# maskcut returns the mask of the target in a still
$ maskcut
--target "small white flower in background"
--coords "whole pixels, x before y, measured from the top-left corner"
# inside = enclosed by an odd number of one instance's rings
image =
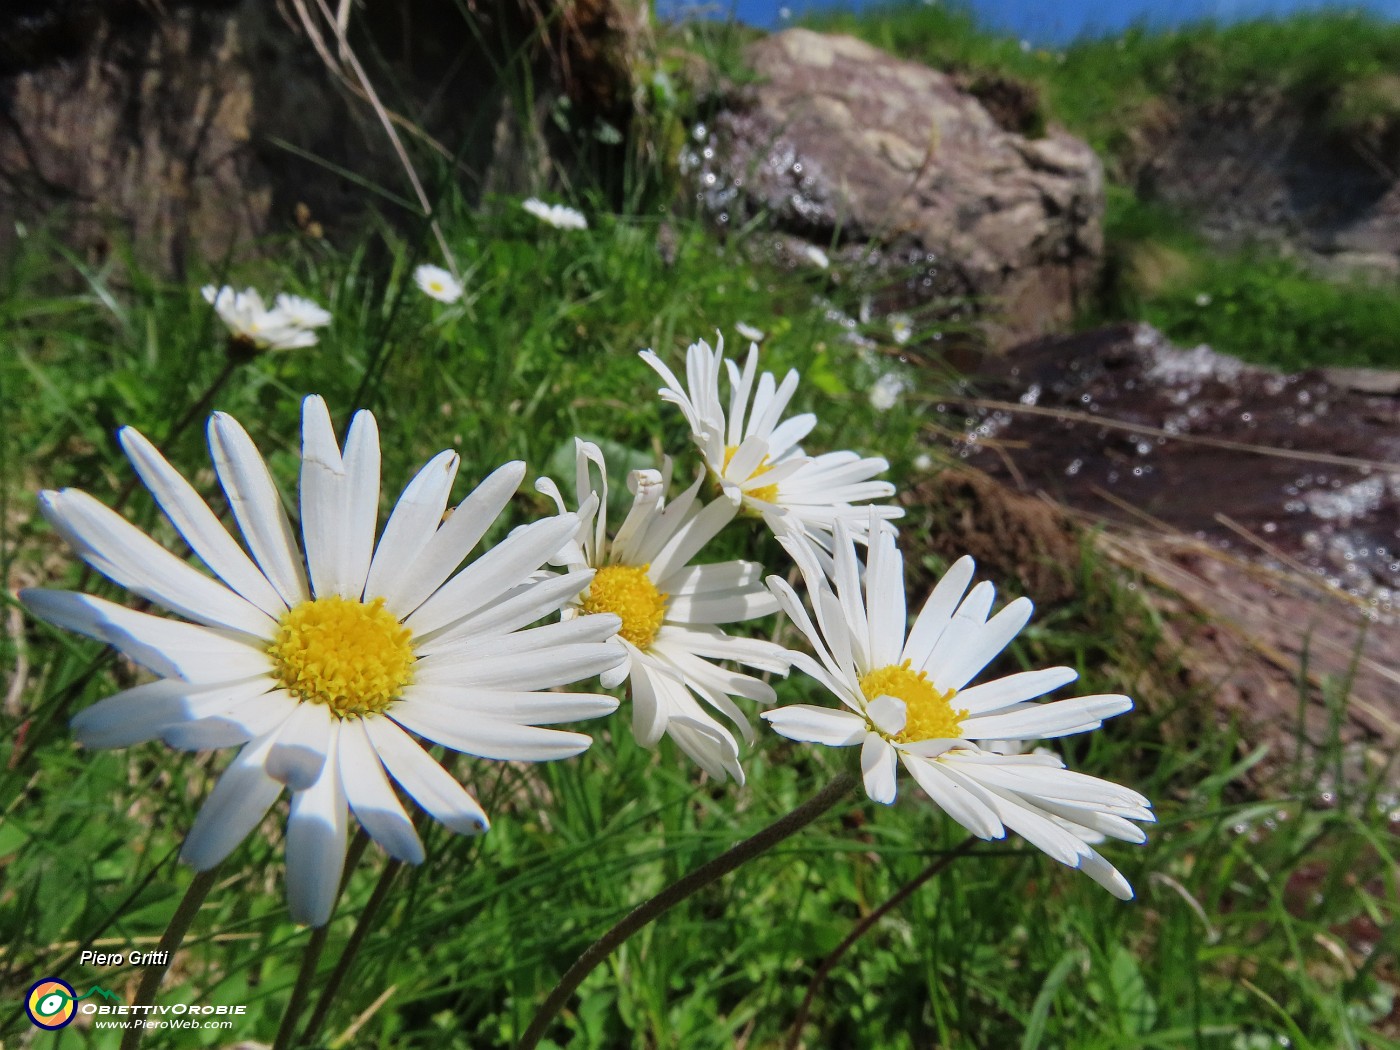
[[[603,452],[593,443],[576,441],[576,492],[580,503],[598,510],[581,513],[577,539],[557,559],[571,570],[595,569],[597,575],[575,602],[579,612],[616,614],[623,621],[619,637],[628,659],[602,676],[605,688],[630,681],[633,731],[639,743],[652,748],[665,733],[710,776],[744,782],[737,739],[716,713],[734,723],[746,743],[754,741],[754,729],[732,696],[770,705],[777,698],[771,686],[759,679],[716,665],[722,660],[785,676],[789,666],[789,651],[769,641],[729,636],[718,626],[772,614],[779,606],[763,584],[761,564],[738,560],[702,565],[690,564],[703,547],[734,518],[738,507],[723,499],[703,505],[697,497],[704,477],[668,505],[669,471],[639,470],[628,476],[633,505],[613,537],[609,537],[607,515],[608,489]],[[536,485],[564,510],[563,498],[553,481],[543,477]],[[589,466],[598,468],[595,481]]]
[[[828,269],[830,265],[830,261],[826,252],[814,245],[804,245],[800,250],[802,255],[810,262],[822,269]]]
[[[280,314],[286,323],[294,327],[310,329],[328,326],[332,320],[331,313],[312,300],[302,297],[283,293],[276,296],[273,314]]]
[[[419,289],[431,298],[444,303],[452,303],[460,299],[463,293],[463,286],[449,271],[431,264],[421,264],[414,270],[414,279]]]
[[[307,348],[316,345],[318,338],[314,329],[328,325],[331,320],[331,314],[309,299],[284,294],[278,296],[274,309],[268,309],[258,292],[252,289],[236,290],[229,286],[216,287],[209,284],[201,289],[204,300],[211,304],[236,341],[249,345],[258,350],[286,350]]]
[[[913,334],[912,322],[908,315],[900,314],[894,314],[889,317],[891,336],[896,344],[902,346],[909,342]]]
[[[923,471],[929,471],[933,465],[933,459],[926,453],[921,453],[913,460],[913,465],[916,470]]]
[[[816,416],[808,412],[782,420],[800,378],[794,369],[778,384],[770,372],[757,376],[758,350],[751,346],[743,370],[724,358],[722,336],[713,350],[703,340],[688,347],[685,385],[649,349],[640,354],[665,382],[659,396],[681,408],[706,464],[731,502],[761,517],[776,534],[792,531],[805,534],[828,550],[835,521],[845,520],[853,533],[862,534],[870,514],[866,501],[891,497],[896,489],[889,482],[870,480],[889,467],[885,459],[844,451],[808,456],[798,444],[816,425]],[[727,415],[720,395],[721,372],[727,370],[731,397]],[[901,518],[904,510],[893,505],[874,508],[882,519]]]
[[[216,579],[182,560],[83,491],[43,492],[40,510],[81,557],[111,580],[183,619],[164,618],[81,593],[30,589],[20,594],[29,611],[56,625],[106,642],[159,678],[100,701],[73,719],[74,734],[86,747],[124,747],[159,737],[173,747],[194,750],[243,745],[210,794],[184,844],[180,857],[200,871],[216,866],[257,826],[285,787],[292,791],[286,846],[289,906],[295,920],[321,926],[329,919],[339,888],[350,812],[389,855],[414,864],[424,859],[423,846],[389,779],[454,832],[477,835],[490,826],[479,804],[412,736],[484,759],[536,761],[574,756],[590,746],[589,736],[541,727],[611,713],[618,703],[606,695],[541,692],[606,671],[623,659],[616,616],[593,616],[521,630],[558,610],[590,583],[592,571],[532,577],[576,532],[579,518],[569,513],[524,526],[457,573],[456,569],[499,517],[525,473],[523,462],[500,467],[443,521],[459,458],[454,452],[441,452],[408,484],[375,545],[380,491],[380,445],[374,415],[357,412],[341,449],[322,398],[304,400],[300,486],[300,547],[267,466],[243,428],[227,414],[215,413],[207,428],[216,472],[250,556],[184,478],[135,429],[123,428],[118,438],[160,508]]]
[[[766,336],[765,332],[755,327],[742,322],[735,323],[735,329],[740,336],[752,342],[762,342]]]
[[[898,403],[900,397],[911,384],[906,377],[894,372],[889,372],[880,376],[872,386],[869,395],[870,404],[878,411],[888,411]]]
[[[966,592],[975,570],[971,558],[959,559],[935,587],[907,634],[903,562],[891,527],[873,520],[864,588],[855,546],[840,525],[836,534],[834,588],[821,571],[814,552],[792,538],[780,538],[802,569],[815,622],[786,581],[771,575],[767,582],[817,655],[794,654],[794,664],[832,692],[848,710],[802,705],[779,708],[762,715],[780,734],[796,740],[839,746],[860,745],[866,791],[874,801],[894,802],[899,763],[941,809],[978,838],[1003,838],[1009,828],[1060,862],[1083,871],[1122,900],[1132,898],[1132,889],[1119,872],[1089,845],[1105,836],[1140,844],[1146,836],[1132,821],[1154,821],[1150,802],[1139,793],[1110,782],[1068,770],[1054,753],[1006,754],[1017,742],[1060,737],[1093,730],[1105,719],[1132,709],[1132,700],[1122,695],[1097,695],[1037,704],[1031,701],[1077,678],[1074,669],[1060,667],[1019,673],[977,685],[968,685],[1022,629],[1033,609],[1029,599],[1018,598],[989,619],[995,589],[986,581]]]
[[[1205,307],[1210,305],[1212,301],[1212,297],[1207,293],[1202,292],[1196,295],[1195,302],[1198,307]]]
[[[587,220],[581,212],[563,205],[551,205],[533,197],[522,202],[522,208],[542,221],[558,229],[581,230],[588,228]]]

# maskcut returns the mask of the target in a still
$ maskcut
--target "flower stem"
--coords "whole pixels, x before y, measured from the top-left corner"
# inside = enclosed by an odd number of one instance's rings
[[[815,998],[826,977],[848,950],[883,917],[913,895],[921,886],[941,873],[958,858],[968,852],[979,841],[975,836],[970,836],[955,848],[937,857],[919,875],[907,882],[882,904],[858,921],[846,938],[821,961],[809,983],[805,996],[790,1030],[786,1050],[796,1050]]]
[[[328,918],[326,923],[313,929],[303,952],[301,965],[290,997],[274,1040],[273,1050],[286,1050],[293,1045],[298,1021],[306,1002],[327,937],[330,923]],[[370,840],[362,827],[351,842],[347,852],[340,888],[342,895],[352,875],[354,869]]]
[[[518,1043],[516,1050],[534,1050],[554,1019],[589,973],[632,935],[699,890],[729,873],[803,828],[829,810],[856,785],[856,778],[843,770],[812,798],[747,839],[673,883],[631,911],[584,951],[546,998]]]
[[[134,1006],[147,1008],[151,1005],[174,956],[179,949],[188,930],[217,877],[217,867],[196,873],[159,942],[157,950],[162,953],[166,962],[146,967],[137,991]],[[142,1025],[126,1028],[121,1044],[121,1050],[137,1050],[146,1028]]]
[[[356,925],[322,991],[312,1015],[301,1037],[302,1044],[313,1045],[317,1034],[327,1018],[339,988],[350,969],[397,875],[403,866],[402,862],[390,859],[381,875],[380,879],[361,913]]]

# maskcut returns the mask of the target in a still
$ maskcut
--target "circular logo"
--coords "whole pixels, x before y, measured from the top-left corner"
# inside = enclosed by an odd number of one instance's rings
[[[29,989],[25,1001],[26,1014],[33,1025],[46,1030],[56,1030],[67,1026],[76,1014],[76,993],[72,986],[60,979],[49,977],[40,980]]]

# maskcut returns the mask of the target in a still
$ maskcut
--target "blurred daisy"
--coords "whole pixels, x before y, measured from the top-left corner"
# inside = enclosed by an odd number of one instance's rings
[[[889,317],[891,336],[896,344],[902,346],[907,344],[913,336],[912,320],[906,314],[894,314]]]
[[[735,323],[735,329],[740,336],[752,342],[761,342],[765,339],[766,333],[755,327],[742,322]]]
[[[778,733],[796,740],[862,748],[861,763],[867,792],[874,801],[890,804],[896,796],[896,765],[901,764],[931,799],[971,833],[983,839],[1003,838],[1009,828],[1063,864],[1080,869],[1121,899],[1130,899],[1133,891],[1121,874],[1090,846],[1106,836],[1140,844],[1146,837],[1132,821],[1154,821],[1149,801],[1134,790],[1068,770],[1054,753],[1013,754],[1021,742],[1086,732],[1133,706],[1126,695],[1097,695],[1037,704],[1031,701],[1077,678],[1073,669],[1061,667],[1019,673],[973,686],[968,685],[1002,650],[1028,621],[1033,605],[1020,597],[988,619],[995,591],[986,581],[967,591],[974,569],[971,558],[960,559],[936,586],[907,634],[903,562],[890,526],[874,520],[863,590],[855,546],[840,525],[836,536],[834,589],[820,570],[813,553],[791,539],[783,540],[802,567],[815,622],[785,580],[770,576],[767,581],[818,657],[794,653],[794,665],[810,674],[838,698],[848,710],[797,704],[763,714]]]
[[[419,289],[431,298],[446,303],[456,302],[463,295],[463,286],[449,271],[431,264],[421,264],[414,270],[414,279]]]
[[[880,376],[872,386],[868,396],[871,406],[881,412],[891,410],[898,402],[900,397],[910,384],[906,377],[894,372],[889,372]]]
[[[559,561],[575,572],[591,568],[597,574],[576,601],[575,612],[615,614],[623,622],[619,637],[628,657],[602,677],[606,688],[630,681],[634,735],[643,746],[653,747],[665,733],[710,776],[744,782],[737,739],[715,715],[716,711],[735,725],[746,744],[754,741],[753,727],[732,696],[767,704],[777,699],[771,686],[757,678],[716,665],[718,660],[785,675],[790,664],[787,649],[767,641],[729,636],[718,626],[772,614],[778,603],[763,585],[761,564],[737,560],[696,566],[690,562],[734,518],[738,507],[725,500],[702,505],[697,498],[703,477],[668,505],[669,471],[639,470],[628,476],[633,505],[612,539],[607,530],[608,488],[603,454],[596,444],[576,441],[576,492],[583,507],[576,540],[562,552]],[[536,482],[564,510],[563,498],[552,479]]]
[[[229,286],[216,287],[209,285],[202,288],[202,295],[213,307],[230,332],[234,342],[255,351],[301,349],[316,345],[318,338],[314,329],[330,324],[331,315],[311,300],[296,296],[278,295],[274,309],[268,309],[259,293],[250,288],[239,292]]]
[[[863,458],[851,450],[808,456],[798,444],[817,424],[811,412],[782,419],[800,381],[796,370],[789,371],[780,385],[769,372],[757,377],[758,347],[751,347],[743,369],[724,358],[722,336],[713,350],[703,340],[689,347],[685,385],[649,349],[640,355],[666,383],[659,395],[682,409],[707,466],[731,502],[763,518],[775,533],[801,532],[828,550],[835,521],[846,520],[853,534],[863,532],[871,510],[866,501],[891,497],[895,490],[889,482],[870,480],[889,467],[884,458]],[[727,369],[730,391],[728,414],[721,399],[721,364]],[[900,507],[881,506],[874,508],[880,518],[895,519],[904,514]]]
[[[301,548],[267,467],[243,428],[228,415],[214,414],[208,430],[214,466],[251,558],[186,480],[134,429],[121,430],[121,443],[166,516],[217,578],[206,576],[82,491],[43,492],[41,511],[82,558],[113,581],[183,619],[162,618],[73,591],[26,590],[20,596],[32,612],[58,626],[102,640],[159,677],[90,706],[72,721],[76,737],[87,747],[123,747],[160,737],[173,747],[195,750],[243,745],[206,800],[182,849],[181,858],[200,871],[216,866],[256,827],[285,787],[292,791],[287,838],[287,888],[293,918],[318,926],[329,920],[341,877],[350,812],[390,855],[414,864],[424,850],[392,782],[448,828],[467,835],[487,831],[489,820],[478,803],[412,736],[481,758],[532,761],[570,757],[590,746],[589,736],[540,727],[611,713],[617,701],[604,695],[540,692],[609,670],[622,658],[616,616],[600,616],[520,630],[553,613],[590,583],[590,570],[531,581],[532,575],[575,533],[579,519],[570,513],[526,525],[454,575],[454,571],[498,518],[524,475],[522,462],[502,466],[443,520],[459,457],[451,451],[434,457],[405,489],[376,546],[381,453],[374,415],[358,412],[341,449],[321,397],[304,401],[300,490]]]
[[[580,230],[588,228],[587,220],[581,212],[563,205],[551,205],[533,197],[522,202],[522,208],[542,221],[558,229]]]

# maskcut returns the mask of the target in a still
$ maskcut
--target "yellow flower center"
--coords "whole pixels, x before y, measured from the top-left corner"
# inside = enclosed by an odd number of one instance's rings
[[[954,710],[951,702],[957,690],[941,693],[929,682],[926,671],[914,672],[908,659],[897,665],[888,665],[870,672],[859,679],[859,685],[868,702],[884,695],[894,696],[904,702],[906,709],[906,726],[894,739],[902,744],[932,739],[951,739],[961,737],[961,721],[969,713],[964,709]]]
[[[648,576],[649,566],[609,565],[598,569],[588,590],[581,600],[584,613],[613,613],[622,619],[621,637],[643,651],[651,645],[665,618],[668,595],[661,593]]]
[[[441,280],[437,279],[434,279],[429,282],[429,289],[434,292],[440,294],[445,291],[445,286]]]
[[[343,718],[377,714],[387,709],[411,680],[415,658],[409,630],[384,608],[384,600],[378,597],[369,603],[332,596],[302,602],[283,615],[275,639],[267,650],[272,659],[279,684],[301,700],[328,705],[336,716]]]
[[[778,495],[778,484],[773,484],[752,489],[746,490],[745,496],[766,502],[776,503]],[[757,478],[773,469],[769,457],[765,456],[761,462],[746,479],[741,479],[741,483]],[[739,446],[733,445],[726,447],[721,473],[727,470]]]

